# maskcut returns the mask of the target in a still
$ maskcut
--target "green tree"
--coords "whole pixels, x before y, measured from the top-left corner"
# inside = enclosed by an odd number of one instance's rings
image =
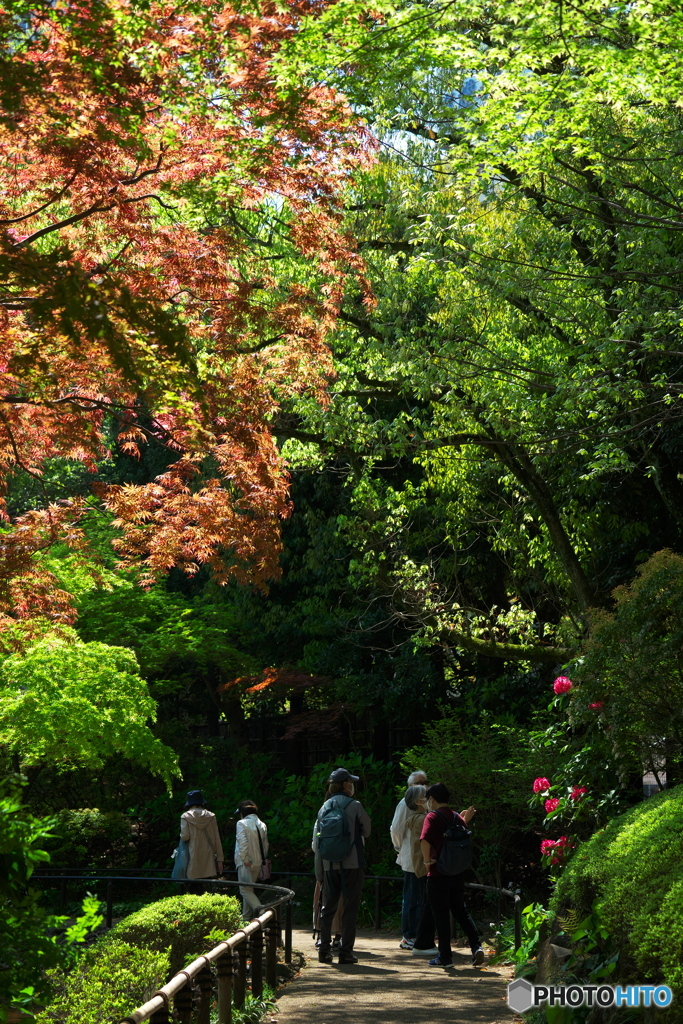
[[[286,453],[303,465],[321,457],[346,469],[356,508],[349,529],[361,575],[392,599],[396,620],[409,621],[423,642],[489,656],[562,662],[578,642],[588,607],[605,602],[612,587],[631,574],[640,554],[681,539],[681,485],[676,473],[681,453],[680,261],[683,185],[677,151],[680,116],[673,82],[681,69],[676,41],[681,15],[675,5],[662,4],[654,18],[649,3],[580,6],[571,10],[532,1],[491,5],[457,2],[422,10],[407,4],[385,5],[380,18],[347,23],[349,8],[329,10],[290,44],[297,73],[333,77],[367,117],[384,153],[375,168],[356,176],[347,200],[347,218],[366,260],[378,305],[369,313],[360,291],[349,290],[334,344],[337,373],[326,410],[300,401],[280,426]],[[566,614],[578,628],[553,631]],[[518,597],[527,618],[511,606]]]
[[[0,667],[0,743],[21,767],[40,769],[46,765],[63,772],[82,765],[91,770],[101,767],[106,757],[121,754],[163,778],[170,789],[171,780],[178,772],[175,754],[152,734],[147,723],[155,718],[156,706],[139,674],[135,656],[128,650],[96,642],[85,643],[71,630],[66,628],[59,634],[49,634],[30,646],[24,653],[8,656]]]

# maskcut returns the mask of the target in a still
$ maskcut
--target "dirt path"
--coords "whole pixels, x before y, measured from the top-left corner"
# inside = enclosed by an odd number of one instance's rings
[[[454,948],[454,967],[446,969],[429,967],[427,961],[398,949],[400,936],[363,930],[358,934],[355,951],[360,963],[346,966],[319,964],[310,931],[294,931],[293,946],[305,954],[308,964],[299,977],[284,989],[278,1000],[278,1024],[433,1024],[443,1022],[455,1024],[513,1024],[515,1015],[506,1006],[506,988],[511,972],[500,966],[472,967],[469,947]]]

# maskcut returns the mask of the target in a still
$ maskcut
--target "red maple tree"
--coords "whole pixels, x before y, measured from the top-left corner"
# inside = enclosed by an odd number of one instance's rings
[[[363,271],[350,241],[341,231],[335,205],[340,189],[371,146],[341,98],[325,87],[289,89],[279,86],[273,63],[302,18],[320,10],[319,0],[252,3],[52,0],[26,5],[9,2],[0,8],[0,31],[12,60],[0,65],[0,480],[19,469],[39,479],[47,460],[57,457],[80,460],[94,473],[113,442],[131,454],[153,436],[172,453],[167,470],[151,484],[97,487],[98,500],[115,516],[121,558],[151,580],[176,565],[191,573],[207,563],[221,582],[231,575],[259,584],[277,574],[280,520],[288,514],[287,478],[269,425],[284,395],[307,389],[322,401],[331,366],[325,345],[349,269]],[[70,619],[70,603],[34,557],[59,538],[76,549],[85,543],[80,523],[89,505],[82,497],[21,515],[0,536],[0,615]]]

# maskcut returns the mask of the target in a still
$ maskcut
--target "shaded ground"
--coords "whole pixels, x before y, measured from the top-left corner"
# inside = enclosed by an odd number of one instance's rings
[[[296,930],[293,936],[294,947],[306,954],[308,964],[298,977],[278,997],[278,1024],[433,1024],[437,1021],[467,1024],[513,1024],[515,1016],[506,1005],[506,986],[512,975],[508,969],[497,965],[473,969],[469,947],[453,947],[454,966],[447,969],[429,967],[427,960],[398,949],[400,936],[366,930],[358,932],[355,953],[359,958],[358,965],[319,965],[310,931]]]

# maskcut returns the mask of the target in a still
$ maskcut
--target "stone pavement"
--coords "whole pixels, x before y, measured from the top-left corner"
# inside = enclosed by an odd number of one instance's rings
[[[306,955],[308,965],[295,980],[284,988],[278,998],[277,1024],[443,1024],[513,1024],[515,1016],[506,1005],[506,986],[512,975],[510,970],[499,965],[473,969],[469,947],[454,948],[454,966],[448,969],[428,967],[427,958],[419,958],[399,949],[400,935],[366,930],[358,933],[355,950],[359,960],[358,965],[319,965],[310,931],[294,930],[292,946]]]

